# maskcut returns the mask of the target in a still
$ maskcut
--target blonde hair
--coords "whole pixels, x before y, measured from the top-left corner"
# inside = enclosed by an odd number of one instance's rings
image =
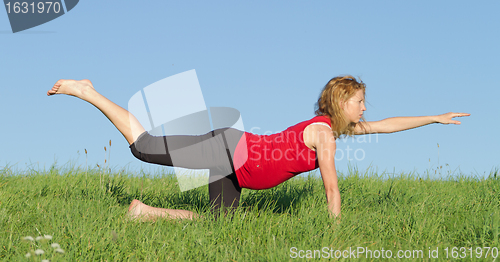
[[[324,87],[316,104],[315,114],[318,116],[326,116],[330,118],[333,133],[336,138],[340,137],[342,135],[353,136],[356,123],[349,122],[346,118],[340,104],[341,101],[346,101],[353,97],[358,90],[362,90],[365,94],[366,85],[361,80],[357,81],[355,77],[349,75],[332,78]],[[360,120],[365,121],[364,116]],[[365,127],[361,124],[363,128]]]

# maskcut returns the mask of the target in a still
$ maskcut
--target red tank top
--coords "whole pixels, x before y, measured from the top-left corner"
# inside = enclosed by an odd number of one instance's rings
[[[325,116],[317,116],[309,120],[294,125],[279,133],[270,135],[258,135],[246,132],[236,147],[234,155],[234,166],[239,168],[235,171],[240,187],[252,189],[266,189],[271,188],[301,173],[313,170],[319,167],[315,151],[307,147],[303,140],[303,133],[305,128],[310,124],[317,122],[324,122],[330,126],[330,119]],[[246,149],[244,144],[246,141]],[[242,161],[246,158],[246,162]]]

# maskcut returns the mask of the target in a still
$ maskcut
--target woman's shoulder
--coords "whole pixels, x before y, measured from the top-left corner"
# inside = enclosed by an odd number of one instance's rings
[[[304,131],[308,126],[313,125],[321,125],[327,127],[331,129],[330,119],[326,116],[316,116],[312,118],[298,123],[293,126],[291,126],[286,130],[283,132],[292,131]]]
[[[308,121],[306,121],[312,124],[313,123],[326,123],[330,128],[331,126],[331,121],[329,117],[327,116],[316,116],[314,117]]]
[[[324,143],[323,139],[327,139],[329,141],[336,141],[333,137],[333,133],[331,131],[331,127],[329,118],[325,116],[317,116],[304,122],[304,143],[309,149],[316,150],[319,145]]]

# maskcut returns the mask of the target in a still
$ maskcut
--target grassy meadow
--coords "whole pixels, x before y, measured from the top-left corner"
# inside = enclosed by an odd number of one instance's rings
[[[321,178],[314,176],[294,178],[275,188],[261,191],[244,190],[240,208],[231,216],[214,220],[209,211],[208,187],[203,187],[180,193],[174,175],[153,176],[146,174],[135,176],[124,172],[108,173],[95,169],[87,171],[76,168],[52,168],[45,172],[33,171],[16,173],[4,167],[0,172],[0,261],[9,261],[116,261],[291,261],[302,258],[352,260],[354,255],[361,261],[386,260],[390,253],[393,260],[418,261],[451,261],[461,257],[466,261],[477,260],[493,261],[500,247],[499,237],[500,219],[500,179],[494,171],[487,180],[456,176],[439,180],[419,177],[414,174],[401,174],[392,178],[384,178],[374,173],[361,173],[354,169],[346,174],[341,174],[339,183],[342,199],[342,218],[340,224],[329,217]],[[151,206],[191,210],[204,216],[193,221],[160,220],[155,222],[137,222],[128,220],[126,214],[129,203],[135,198]],[[25,236],[38,237],[46,236],[52,239],[24,240]],[[50,246],[56,242],[65,253],[58,253]],[[37,249],[45,250],[43,255],[34,254]],[[397,258],[398,254],[407,258]]]

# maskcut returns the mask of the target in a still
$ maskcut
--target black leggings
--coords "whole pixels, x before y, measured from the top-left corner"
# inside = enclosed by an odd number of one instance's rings
[[[233,167],[234,152],[237,145],[244,132],[231,128],[224,128],[215,130],[203,135],[195,136],[180,135],[172,136],[152,136],[146,132],[140,135],[136,141],[130,145],[131,152],[137,158],[145,162],[174,167],[180,167],[194,169],[210,169],[209,186],[209,194],[213,212],[218,214],[220,207],[231,208],[236,208],[239,204],[241,190]]]

